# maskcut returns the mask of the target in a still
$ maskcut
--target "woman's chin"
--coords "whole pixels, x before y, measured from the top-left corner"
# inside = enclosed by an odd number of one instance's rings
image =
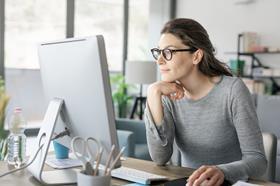
[[[161,78],[162,81],[167,82],[174,82],[176,79],[174,77],[170,77],[162,75]]]

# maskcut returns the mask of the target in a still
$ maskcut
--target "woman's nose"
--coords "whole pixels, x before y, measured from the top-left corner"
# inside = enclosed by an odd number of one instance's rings
[[[165,60],[162,54],[160,54],[157,60],[156,61],[156,62],[158,65],[165,64]]]

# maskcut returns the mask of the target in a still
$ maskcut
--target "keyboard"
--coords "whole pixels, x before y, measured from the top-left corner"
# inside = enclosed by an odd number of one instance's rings
[[[151,181],[154,181],[167,180],[167,177],[165,176],[154,174],[143,171],[130,168],[125,167],[121,167],[111,171],[112,178],[113,177],[118,178],[134,182],[142,184],[151,184]]]

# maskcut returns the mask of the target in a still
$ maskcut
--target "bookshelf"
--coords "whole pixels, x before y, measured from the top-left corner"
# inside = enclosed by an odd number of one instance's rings
[[[266,66],[262,64],[258,57],[260,55],[277,55],[277,53],[280,57],[280,51],[271,51],[253,52],[241,52],[240,47],[241,49],[241,39],[243,36],[243,34],[238,34],[237,47],[237,52],[225,52],[228,54],[236,54],[237,56],[237,60],[240,60],[241,55],[242,56],[246,56],[251,58],[251,67],[250,65],[251,70],[251,74],[249,75],[240,76],[243,78],[253,79],[255,80],[268,79],[271,81],[272,85],[272,89],[271,91],[272,95],[274,95],[280,92],[280,86],[277,81],[276,79],[280,79],[280,76],[264,76],[254,75],[253,73],[253,69],[255,68],[272,69],[268,66]]]

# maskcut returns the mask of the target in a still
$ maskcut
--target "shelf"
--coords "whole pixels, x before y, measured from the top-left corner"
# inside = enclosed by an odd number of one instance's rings
[[[280,51],[276,51],[274,52],[225,52],[225,54],[241,55],[248,56],[258,55],[271,54],[280,54]]]
[[[280,76],[254,76],[253,73],[253,69],[256,68],[260,67],[268,69],[271,67],[266,66],[265,67],[259,59],[259,55],[264,55],[268,54],[271,55],[276,54],[280,54],[280,52],[279,50],[271,52],[268,51],[264,52],[241,52],[240,48],[241,40],[241,36],[242,38],[243,34],[238,34],[237,51],[235,52],[226,52],[226,54],[230,54],[237,55],[237,60],[240,60],[241,55],[242,56],[246,56],[250,57],[252,62],[251,65],[251,74],[246,76],[241,76],[242,79],[242,77],[256,80],[263,79],[269,79],[272,83],[272,94],[278,94],[276,93],[280,92],[280,86],[276,80],[279,79],[280,79]]]
[[[258,79],[272,79],[270,78],[280,79],[280,76],[257,76],[245,75],[243,76],[239,76],[242,78]]]

